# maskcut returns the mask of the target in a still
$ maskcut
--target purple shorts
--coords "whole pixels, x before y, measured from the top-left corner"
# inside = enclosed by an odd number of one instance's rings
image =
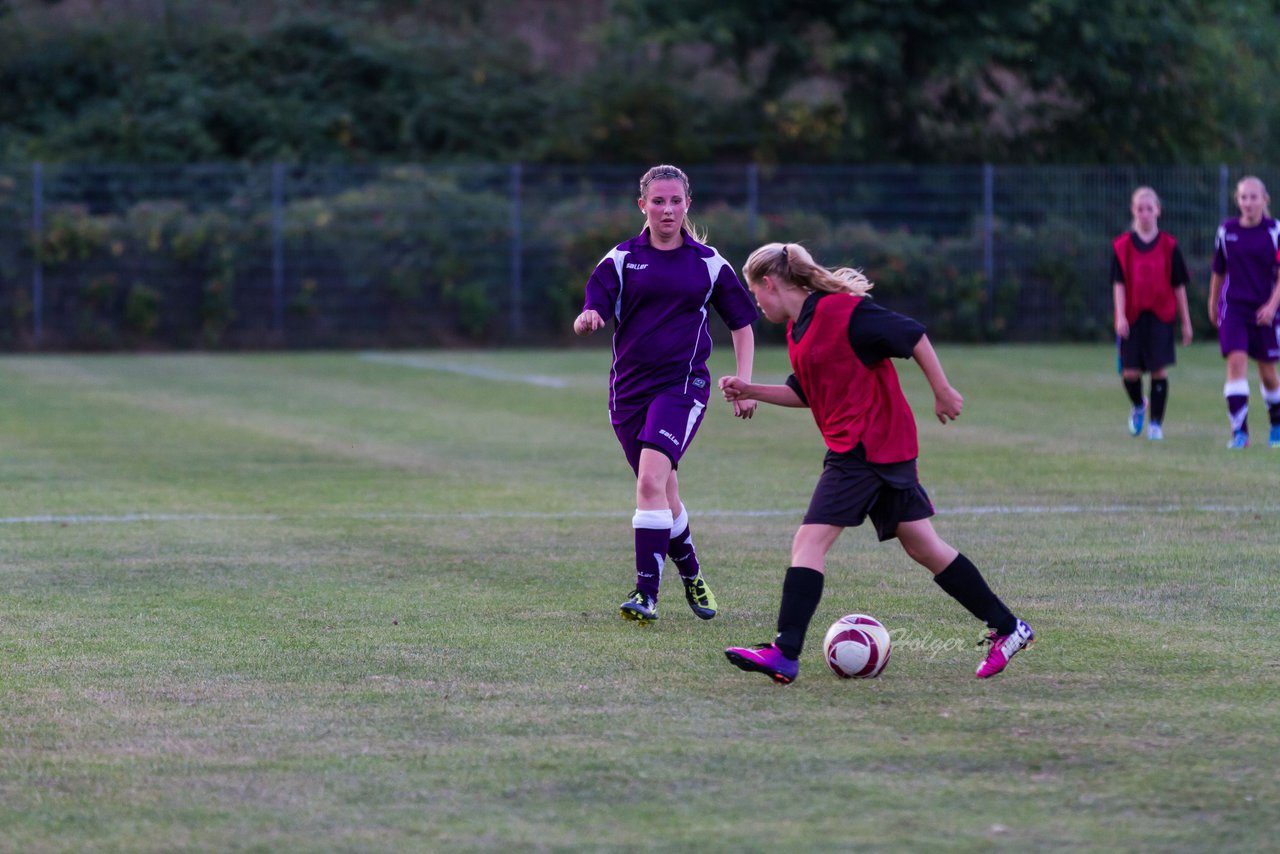
[[[1280,362],[1280,334],[1275,323],[1270,326],[1259,326],[1256,322],[1256,308],[1242,306],[1237,307],[1228,302],[1220,315],[1218,332],[1221,352],[1224,357],[1230,353],[1244,351],[1252,359],[1259,362]]]
[[[706,405],[692,396],[676,392],[656,395],[647,405],[633,410],[612,412],[612,417],[615,433],[633,470],[638,474],[641,450],[645,447],[652,447],[668,456],[675,468],[691,443],[702,420]]]

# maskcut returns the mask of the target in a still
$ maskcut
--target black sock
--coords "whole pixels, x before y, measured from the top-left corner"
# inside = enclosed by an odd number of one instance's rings
[[[940,573],[934,576],[934,581],[948,594],[1000,636],[1011,634],[1016,629],[1016,618],[996,595],[991,590],[976,567],[962,554],[958,554],[954,561]]]
[[[1152,379],[1151,387],[1150,419],[1152,423],[1162,424],[1168,396],[1168,378],[1164,379]]]
[[[1134,407],[1138,407],[1143,405],[1142,386],[1141,378],[1132,380],[1124,379],[1123,384],[1131,402]]]
[[[786,658],[798,659],[802,650],[805,635],[812,617],[821,599],[824,585],[824,574],[810,568],[793,566],[788,569],[784,579],[782,598],[777,624],[777,634],[774,643]]]

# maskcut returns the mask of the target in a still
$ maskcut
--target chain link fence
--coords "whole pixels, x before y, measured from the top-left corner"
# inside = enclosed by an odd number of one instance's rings
[[[514,165],[425,166],[55,165],[0,166],[0,348],[15,350],[67,349],[541,345],[565,342],[589,272],[607,249],[641,229],[637,182],[646,167]],[[691,166],[693,219],[709,231],[709,239],[737,268],[756,245],[773,240],[804,242],[822,263],[860,266],[877,285],[874,295],[884,304],[922,319],[939,340],[1103,340],[1111,336],[1110,240],[1129,225],[1129,196],[1136,185],[1154,186],[1164,202],[1161,226],[1178,238],[1191,270],[1193,316],[1201,326],[1215,227],[1235,210],[1230,197],[1244,170],[1238,167],[756,166]],[[1277,187],[1275,170],[1248,170]]]

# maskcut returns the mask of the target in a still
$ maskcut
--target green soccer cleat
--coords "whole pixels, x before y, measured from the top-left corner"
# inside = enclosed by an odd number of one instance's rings
[[[656,601],[636,589],[620,607],[620,614],[622,618],[633,621],[643,625],[658,619]]]
[[[686,599],[693,613],[702,620],[709,620],[715,617],[717,613],[717,601],[700,573],[691,579],[682,578],[684,586]]]

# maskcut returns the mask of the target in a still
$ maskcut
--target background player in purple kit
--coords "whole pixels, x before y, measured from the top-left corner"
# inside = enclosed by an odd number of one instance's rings
[[[708,308],[714,309],[731,331],[737,372],[749,379],[753,367],[755,306],[730,264],[698,234],[688,218],[691,196],[688,177],[677,167],[660,164],[641,177],[638,203],[647,223],[639,235],[616,246],[601,260],[587,282],[584,309],[574,322],[574,333],[587,336],[614,320],[609,408],[614,431],[637,478],[634,528],[636,588],[620,606],[621,617],[643,624],[657,619],[657,600],[664,561],[669,555],[679,571],[690,607],[701,620],[714,618],[718,604],[703,577],[691,535],[687,512],[679,496],[677,469],[702,420],[712,385],[706,363],[711,351]],[[750,419],[756,405],[752,401],[733,405],[736,416]]]
[[[975,673],[981,679],[1001,673],[1011,658],[1035,638],[1030,626],[1016,617],[990,589],[975,564],[939,537],[929,520],[935,511],[917,476],[918,443],[913,415],[900,386],[892,358],[915,358],[935,394],[935,413],[942,423],[960,415],[963,397],[949,384],[922,324],[883,308],[864,296],[871,285],[860,272],[846,267],[832,271],[818,265],[799,244],[772,243],[753,251],[742,273],[767,320],[787,323],[787,345],[794,372],[785,385],[761,385],[739,376],[721,377],[720,387],[730,402],[757,400],[782,406],[809,408],[828,447],[823,469],[803,522],[793,540],[791,563],[784,578],[775,641],[752,648],[730,647],[725,656],[742,670],[764,673],[783,685],[795,679],[805,634],[824,590],[825,556],[845,528],[859,525],[869,516],[881,541],[897,538],[909,556],[934,574],[934,582],[990,628],[988,654]]]
[[[1241,216],[1223,221],[1216,235],[1208,302],[1209,320],[1218,328],[1221,352],[1227,363],[1224,391],[1232,430],[1228,448],[1241,449],[1249,446],[1247,366],[1250,358],[1256,361],[1264,400],[1268,407],[1270,424],[1269,446],[1280,447],[1280,383],[1275,366],[1280,357],[1280,340],[1275,319],[1280,301],[1280,282],[1277,278],[1277,257],[1280,250],[1280,224],[1268,215],[1269,196],[1262,181],[1250,175],[1238,181],[1235,198]]]
[[[1168,367],[1176,362],[1173,321],[1181,317],[1181,337],[1184,347],[1192,341],[1192,328],[1186,294],[1189,277],[1184,259],[1175,239],[1158,228],[1160,201],[1154,190],[1146,186],[1135,189],[1131,198],[1132,225],[1130,230],[1114,239],[1111,269],[1115,315],[1115,326],[1119,347],[1122,380],[1131,403],[1129,430],[1134,437],[1141,434],[1147,406],[1142,391],[1142,374],[1147,371],[1151,377],[1149,440],[1160,440],[1168,395]]]

